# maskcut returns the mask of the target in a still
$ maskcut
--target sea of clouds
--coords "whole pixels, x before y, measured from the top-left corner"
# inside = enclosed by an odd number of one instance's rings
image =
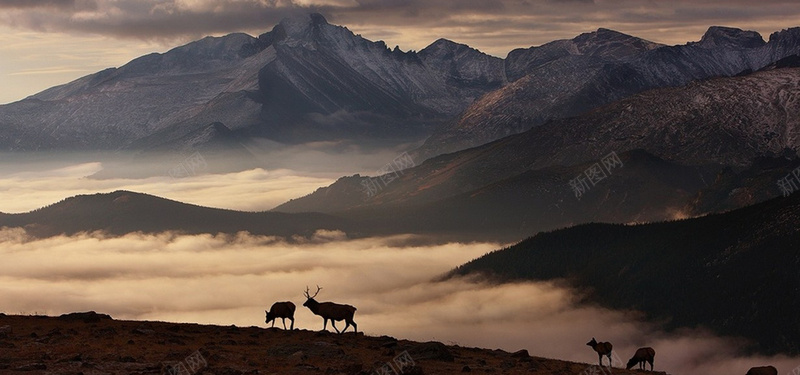
[[[770,363],[785,373],[800,365],[800,358],[776,357],[746,357],[738,355],[739,341],[718,337],[698,329],[666,334],[651,324],[639,322],[637,314],[577,304],[578,293],[557,283],[531,282],[496,285],[472,279],[435,280],[455,266],[503,245],[492,243],[449,243],[429,246],[410,235],[349,240],[344,232],[321,231],[304,243],[242,233],[235,235],[134,234],[113,238],[98,233],[40,239],[30,238],[22,229],[4,229],[0,231],[0,253],[4,266],[0,271],[0,310],[6,313],[56,315],[69,312],[93,310],[109,314],[118,319],[153,320],[264,327],[264,311],[275,301],[291,300],[298,306],[295,328],[321,330],[322,320],[303,307],[305,287],[322,287],[317,300],[352,304],[358,308],[355,319],[360,330],[370,335],[389,335],[410,339],[509,350],[527,349],[534,355],[595,364],[597,356],[585,343],[593,337],[615,344],[615,366],[621,366],[640,345],[656,348],[656,368],[674,374],[721,374],[744,373],[749,367]]]

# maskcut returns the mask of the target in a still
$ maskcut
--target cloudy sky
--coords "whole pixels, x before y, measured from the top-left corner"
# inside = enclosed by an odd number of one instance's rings
[[[800,24],[800,4],[793,0],[595,0],[226,0],[0,0],[0,104],[14,101],[47,88],[108,67],[119,66],[136,57],[151,52],[163,52],[173,47],[207,35],[219,35],[239,31],[256,35],[270,29],[284,17],[300,13],[321,12],[332,23],[344,25],[372,40],[385,40],[389,46],[399,45],[403,50],[420,49],[438,38],[443,37],[471,45],[493,55],[504,57],[512,48],[538,45],[555,39],[568,38],[603,26],[666,44],[679,44],[698,40],[709,25],[724,25],[759,31],[766,37],[772,32]]]

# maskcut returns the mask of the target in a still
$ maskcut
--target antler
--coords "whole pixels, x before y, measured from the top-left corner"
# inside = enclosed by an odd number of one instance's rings
[[[322,288],[317,285],[317,290],[313,296],[310,296],[309,290],[310,291],[309,287],[307,286],[306,290],[304,293],[305,296],[309,299],[315,298],[316,296]]]

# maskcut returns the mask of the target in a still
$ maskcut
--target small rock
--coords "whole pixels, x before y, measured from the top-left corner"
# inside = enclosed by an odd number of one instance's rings
[[[464,367],[463,365],[461,372],[471,372],[471,368],[467,365],[465,365]]]
[[[520,350],[511,354],[511,357],[514,358],[525,358],[530,357],[529,352],[525,349],[521,349],[523,350]]]
[[[59,315],[59,319],[63,320],[72,321],[81,321],[85,323],[95,323],[99,322],[103,320],[113,320],[110,315],[97,313],[94,311],[90,311],[86,312],[82,312]]]

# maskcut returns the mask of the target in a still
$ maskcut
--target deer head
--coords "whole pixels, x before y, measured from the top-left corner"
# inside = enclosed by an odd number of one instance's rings
[[[317,289],[314,295],[312,296],[310,295],[310,291],[308,287],[304,293],[304,294],[307,299],[307,301],[302,305],[309,308],[311,304],[316,305],[317,301],[313,299],[318,295],[318,294],[322,288],[317,285]]]

